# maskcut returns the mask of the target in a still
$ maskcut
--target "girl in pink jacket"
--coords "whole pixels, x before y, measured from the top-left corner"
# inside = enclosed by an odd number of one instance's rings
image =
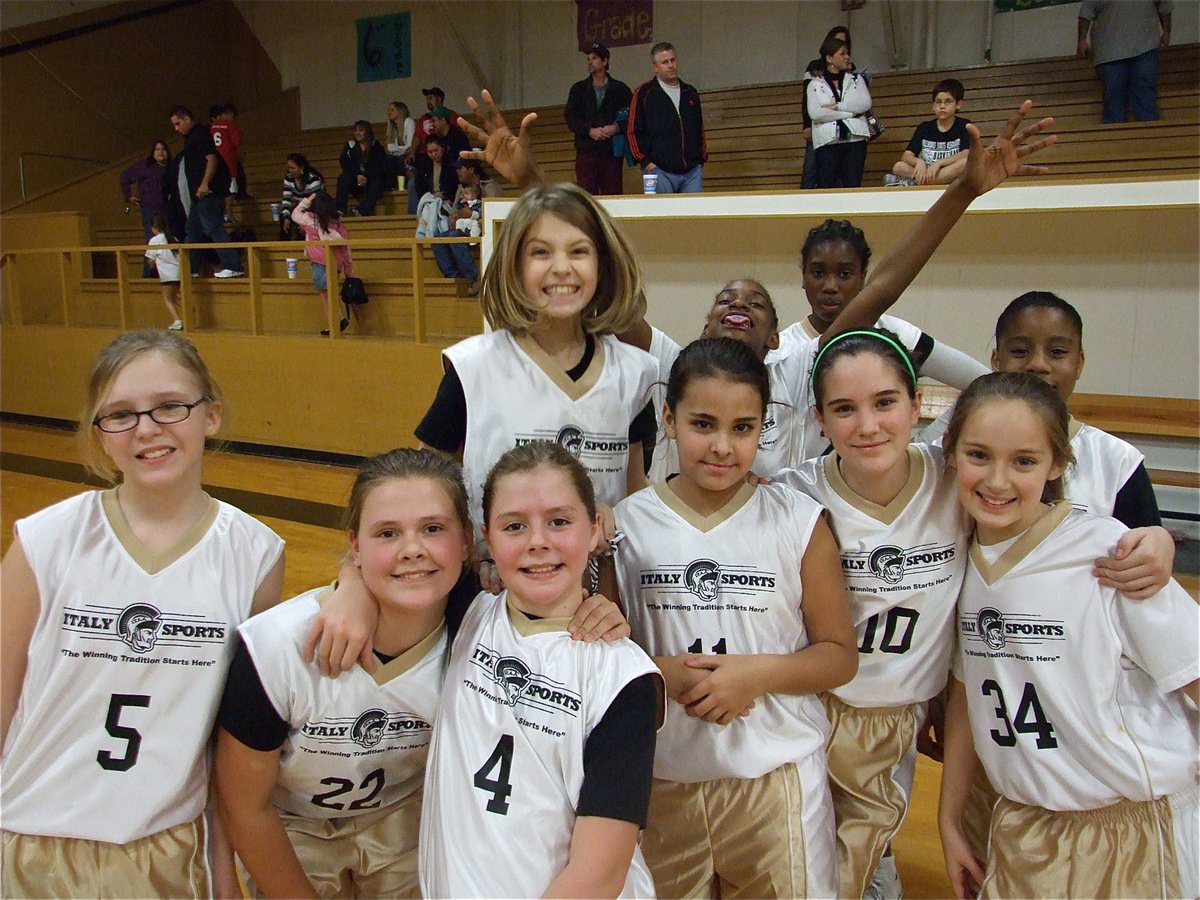
[[[291,214],[291,219],[304,230],[306,241],[305,254],[312,265],[312,283],[319,296],[324,296],[327,289],[327,265],[326,250],[318,242],[324,240],[348,239],[348,234],[339,216],[334,198],[324,192],[319,192],[301,200]],[[353,276],[353,263],[350,248],[344,245],[332,248],[336,258],[336,268],[346,277]],[[340,321],[340,330],[345,331],[349,323],[348,317]]]

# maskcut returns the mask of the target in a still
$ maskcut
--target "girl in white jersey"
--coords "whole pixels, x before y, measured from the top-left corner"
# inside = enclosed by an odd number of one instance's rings
[[[566,448],[536,441],[505,453],[489,475],[483,494],[486,538],[506,588],[498,597],[482,592],[467,613],[455,641],[430,753],[420,836],[421,893],[430,897],[503,896],[653,897],[654,887],[636,844],[645,820],[662,679],[648,657],[629,640],[590,643],[571,641],[566,625],[583,603],[582,576],[601,535],[593,488],[585,469]]]
[[[953,614],[964,568],[968,528],[938,447],[909,443],[921,408],[915,368],[899,337],[888,331],[872,329],[839,333],[819,351],[812,374],[816,415],[835,452],[778,474],[774,480],[798,489],[821,504],[838,543],[858,645],[859,669],[854,679],[821,695],[832,729],[827,745],[830,785],[836,819],[841,897],[861,898],[872,880],[886,886],[898,881],[894,857],[885,852],[903,822],[911,792],[918,730],[927,702],[945,687],[953,645]]]
[[[833,819],[826,779],[824,747],[828,726],[816,693],[847,682],[856,671],[857,653],[836,546],[818,504],[783,485],[747,483],[769,397],[769,375],[760,357],[745,343],[728,338],[699,339],[683,350],[672,368],[663,418],[678,449],[680,474],[624,500],[614,511],[619,535],[615,570],[634,636],[663,670],[670,700],[655,759],[651,813],[643,846],[660,894],[672,897],[740,893],[750,896],[833,896],[838,891]]]
[[[371,674],[359,666],[335,680],[322,677],[316,667],[302,662],[300,649],[310,624],[331,588],[311,590],[243,624],[220,712],[215,778],[230,839],[249,875],[252,895],[298,897],[333,896],[418,896],[416,853],[423,777],[448,650],[447,601],[470,558],[471,528],[460,470],[451,460],[433,451],[398,449],[363,462],[350,494],[345,519],[352,560],[380,611],[372,641],[381,665]]]
[[[1196,701],[1200,698],[1199,607],[1174,581],[1148,603],[1129,604],[1088,577],[1095,555],[1111,544],[1123,526],[1113,520],[1076,511],[1061,499],[1061,477],[1072,463],[1067,410],[1059,394],[1032,374],[997,372],[981,378],[959,398],[943,443],[955,469],[958,498],[976,525],[958,611],[959,654],[947,712],[945,762],[939,818],[948,873],[957,895],[1063,897],[1198,896]],[[986,874],[973,856],[959,823],[977,758],[1001,795],[992,816]]]
[[[283,571],[283,543],[267,526],[203,492],[201,470],[205,439],[218,432],[222,410],[222,393],[192,345],[174,332],[141,331],[123,334],[103,349],[92,370],[80,435],[88,467],[118,484],[111,491],[87,492],[20,521],[2,569],[3,880],[3,896],[156,896],[207,897],[214,891],[237,891],[231,856],[223,840],[210,877],[205,809],[208,783],[208,743],[238,624],[279,600]]]

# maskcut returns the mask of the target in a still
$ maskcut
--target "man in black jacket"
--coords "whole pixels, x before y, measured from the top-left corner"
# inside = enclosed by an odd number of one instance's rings
[[[660,42],[651,47],[651,56],[656,77],[639,86],[634,92],[628,123],[630,151],[646,173],[658,173],[658,193],[699,192],[703,190],[703,165],[708,157],[699,95],[695,88],[678,78],[675,48],[670,43]]]
[[[340,162],[341,172],[337,180],[336,204],[340,214],[345,215],[349,197],[356,196],[360,198],[355,213],[364,216],[373,215],[376,204],[391,180],[391,169],[387,154],[381,143],[374,138],[372,124],[364,120],[358,120],[353,127],[354,139],[341,151]]]
[[[613,136],[624,130],[617,118],[623,109],[627,117],[632,95],[629,86],[609,76],[610,52],[604,44],[595,41],[585,49],[589,77],[572,84],[565,110],[566,123],[575,136],[576,158],[575,171],[577,184],[594,195],[622,194],[622,156],[614,155]]]

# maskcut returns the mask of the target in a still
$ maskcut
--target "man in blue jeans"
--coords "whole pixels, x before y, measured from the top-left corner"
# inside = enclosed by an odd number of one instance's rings
[[[1172,0],[1084,0],[1080,7],[1077,31],[1077,56],[1083,59],[1088,53],[1089,34],[1094,63],[1103,88],[1103,123],[1127,122],[1127,106],[1131,106],[1135,120],[1158,120],[1157,98],[1158,52],[1170,44]]]
[[[444,277],[468,279],[471,283],[468,294],[473,295],[478,292],[479,270],[476,256],[478,244],[434,244],[433,249],[438,266]],[[458,158],[456,165],[460,188],[478,186],[480,198],[500,196],[498,186],[492,181],[484,177],[484,171],[479,160]],[[435,232],[434,237],[463,237],[464,233],[455,227],[458,217],[470,218],[470,212],[462,204],[456,195],[447,225]]]
[[[218,154],[209,129],[197,126],[188,107],[181,105],[171,110],[170,121],[173,129],[185,139],[179,169],[179,197],[187,216],[184,237],[186,243],[200,242],[206,237],[216,245],[230,242],[223,223],[224,199],[230,192],[230,173]],[[216,251],[223,268],[214,274],[218,279],[244,276],[238,251],[234,248],[217,246]],[[200,271],[202,250],[190,250],[189,254],[191,274],[195,277]]]
[[[671,43],[659,42],[652,47],[651,56],[655,77],[641,85],[634,91],[627,124],[627,131],[630,151],[645,173],[658,175],[657,193],[701,192],[703,188],[703,165],[707,158],[707,149],[699,94],[696,89],[679,78],[675,48]]]

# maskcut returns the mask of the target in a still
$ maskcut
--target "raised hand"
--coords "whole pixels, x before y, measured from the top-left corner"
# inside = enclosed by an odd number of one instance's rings
[[[960,178],[961,183],[976,197],[989,191],[1010,177],[1018,175],[1041,175],[1050,172],[1046,166],[1023,164],[1021,160],[1055,143],[1057,138],[1052,134],[1031,143],[1030,138],[1053,126],[1053,119],[1047,117],[1022,130],[1018,130],[1033,106],[1032,100],[1026,100],[1008,122],[999,136],[985,150],[981,145],[980,132],[974,124],[968,124],[967,129],[971,142],[966,166]]]
[[[480,118],[483,127],[478,127],[462,117],[458,117],[458,124],[467,134],[473,146],[483,145],[483,150],[462,151],[459,157],[478,159],[487,163],[503,177],[522,188],[541,181],[541,173],[534,157],[529,129],[537,118],[537,113],[529,113],[522,119],[518,134],[514,136],[504,117],[497,107],[489,91],[483,89],[480,95],[482,106],[472,97],[467,98],[468,107]]]

